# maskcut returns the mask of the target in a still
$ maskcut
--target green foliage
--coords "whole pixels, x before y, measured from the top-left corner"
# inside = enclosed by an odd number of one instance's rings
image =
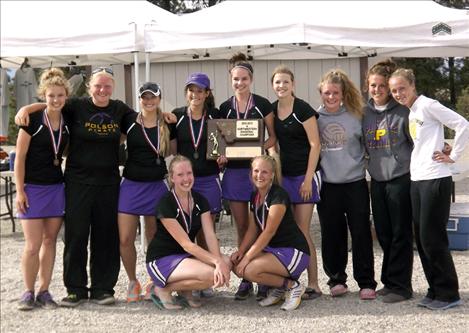
[[[224,0],[147,0],[147,1],[160,7],[170,12],[177,14],[191,13],[204,8],[213,6]]]
[[[468,85],[462,92],[457,101],[456,108],[458,113],[460,114],[467,119],[469,119],[469,87]]]

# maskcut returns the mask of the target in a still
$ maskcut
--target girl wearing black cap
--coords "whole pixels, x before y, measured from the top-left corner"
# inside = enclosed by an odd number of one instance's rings
[[[139,87],[139,100],[142,111],[128,118],[127,131],[127,146],[128,156],[123,173],[123,178],[120,188],[118,211],[118,219],[121,257],[129,279],[127,302],[135,302],[140,300],[141,286],[136,276],[136,257],[135,240],[139,216],[144,216],[147,243],[152,239],[156,231],[155,209],[161,197],[169,191],[165,178],[167,171],[165,157],[169,155],[170,145],[170,135],[168,127],[163,119],[163,114],[160,108],[161,96],[161,89],[156,83],[148,82]],[[150,287],[147,291],[146,298],[149,298]]]
[[[274,128],[274,119],[271,103],[264,97],[251,93],[251,86],[253,82],[253,67],[247,60],[246,54],[240,53],[236,53],[230,60],[230,70],[231,82],[234,93],[234,95],[220,105],[220,118],[233,119],[263,119],[269,135],[269,137],[264,144],[264,148],[267,149],[275,145],[276,139]],[[238,236],[238,246],[245,235],[248,226],[248,217],[249,213],[248,204],[252,190],[252,184],[249,177],[250,169],[250,160],[243,160],[241,161],[228,161],[223,177],[222,186],[223,198],[229,201],[230,209],[236,224]],[[253,289],[252,283],[243,280],[234,298],[238,300],[244,300],[252,293]],[[260,300],[266,296],[266,288],[258,287],[258,299]]]

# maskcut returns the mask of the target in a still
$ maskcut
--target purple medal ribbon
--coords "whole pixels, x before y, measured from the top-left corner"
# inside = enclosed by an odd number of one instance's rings
[[[60,146],[62,139],[63,122],[63,118],[62,114],[60,118],[59,131],[59,136],[56,144],[56,142],[51,123],[47,114],[47,109],[46,109],[43,114],[43,122],[45,122],[49,130],[49,131],[51,138],[52,146],[54,154],[54,165],[57,166],[61,163],[60,162],[58,158],[58,154]]]
[[[197,140],[195,139],[195,135],[192,122],[192,112],[190,108],[188,108],[188,114],[190,129],[191,134],[191,138],[195,152],[194,151],[194,156],[197,160],[198,154],[197,150],[202,136],[204,123],[205,121],[205,111],[201,119],[201,123],[198,135]]]
[[[192,200],[192,196],[188,193],[188,198],[189,196],[188,202],[189,208],[188,206],[189,223],[188,223],[182,206],[176,194],[174,189],[171,190],[171,191],[177,203],[179,209],[181,213],[186,230],[187,234],[189,234],[191,229],[192,223],[192,208],[191,210],[192,203],[191,205]]]
[[[253,97],[251,93],[248,100],[248,101],[246,105],[244,114],[243,119],[247,119],[248,113],[248,112],[253,106]],[[232,103],[233,107],[236,111],[237,116],[237,120],[241,118],[239,110],[239,105],[235,96],[233,96],[232,99]]]
[[[160,135],[159,120],[157,120],[157,146],[155,147],[148,136],[145,130],[145,127],[142,113],[139,113],[138,118],[139,116],[140,123],[144,137],[149,145],[156,154],[157,156],[157,161],[159,162],[160,157],[159,153],[160,149]]]

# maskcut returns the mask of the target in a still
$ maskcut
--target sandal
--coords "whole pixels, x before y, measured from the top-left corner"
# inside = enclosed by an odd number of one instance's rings
[[[316,289],[310,287],[306,287],[306,289],[303,295],[302,296],[302,300],[313,300],[322,296],[322,292],[319,292],[315,290]]]
[[[183,306],[182,306],[176,302],[172,301],[174,300],[168,301],[164,301],[162,300],[157,296],[153,294],[150,295],[151,299],[157,308],[161,310],[182,310],[183,308]]]
[[[185,307],[195,308],[199,308],[202,306],[202,302],[193,298],[184,296],[185,295],[177,295],[176,298],[177,303]]]

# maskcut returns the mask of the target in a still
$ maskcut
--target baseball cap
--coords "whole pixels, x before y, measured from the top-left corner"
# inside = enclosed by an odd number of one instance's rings
[[[186,81],[185,87],[186,85],[186,87],[191,84],[194,84],[201,88],[206,89],[210,89],[210,80],[206,74],[200,72],[196,72],[191,74],[190,74]]]
[[[158,84],[151,82],[145,82],[139,89],[139,97],[142,97],[143,94],[147,92],[153,93],[152,94],[156,97],[157,97],[161,95],[161,91],[159,86],[158,85]]]

